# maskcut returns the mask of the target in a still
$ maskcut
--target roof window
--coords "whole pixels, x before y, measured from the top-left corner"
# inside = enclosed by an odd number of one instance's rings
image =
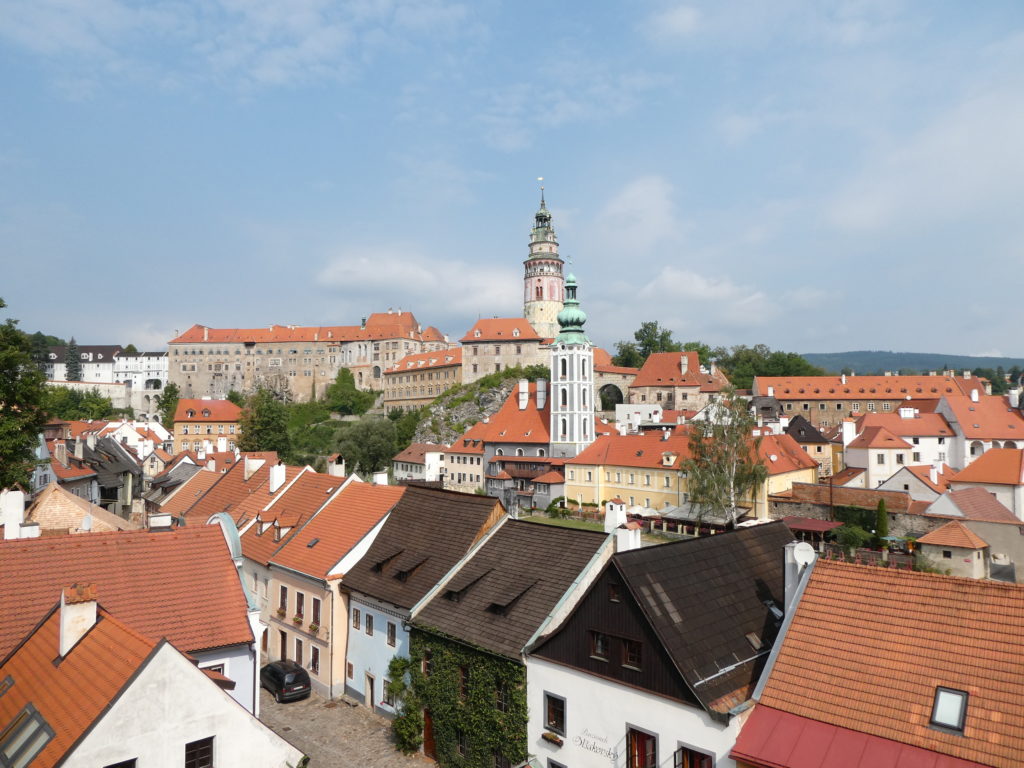
[[[936,691],[931,718],[932,725],[959,732],[963,731],[965,721],[968,693],[954,689],[938,686]]]
[[[32,704],[27,704],[3,729],[0,735],[0,760],[4,766],[27,766],[54,736],[54,732]]]

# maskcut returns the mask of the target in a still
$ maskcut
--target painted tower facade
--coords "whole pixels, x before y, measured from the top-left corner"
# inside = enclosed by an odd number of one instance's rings
[[[524,285],[524,316],[539,335],[546,339],[553,338],[559,331],[557,316],[563,306],[565,294],[565,284],[563,274],[563,262],[558,252],[558,244],[551,220],[551,213],[546,207],[542,186],[540,208],[535,215],[535,222],[531,233],[529,256],[525,262]]]
[[[565,283],[565,305],[556,317],[560,328],[551,348],[550,436],[552,457],[573,458],[594,441],[594,419],[593,346],[583,330],[587,315],[580,309],[576,294],[576,279],[570,274]]]

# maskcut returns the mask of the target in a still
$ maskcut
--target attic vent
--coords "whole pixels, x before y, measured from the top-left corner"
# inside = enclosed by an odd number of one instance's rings
[[[418,568],[430,558],[425,556],[424,558],[405,570],[400,570],[395,574],[395,578],[402,582],[406,582],[411,575],[413,575]]]
[[[751,632],[744,635],[754,650],[760,650],[762,645],[762,641],[759,635],[755,632]]]
[[[398,550],[376,562],[372,567],[373,572],[381,573],[386,565],[405,551],[403,550]]]
[[[507,616],[518,602],[537,582],[535,581],[529,585],[524,589],[503,603],[499,602],[493,602],[485,609],[490,613],[501,616]]]
[[[319,542],[319,538],[315,538],[308,542],[307,544],[307,548],[313,548]]]

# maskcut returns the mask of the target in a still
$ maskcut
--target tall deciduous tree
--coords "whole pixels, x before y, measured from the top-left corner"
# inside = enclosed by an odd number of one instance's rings
[[[260,388],[248,398],[240,419],[239,427],[242,434],[238,442],[239,449],[243,451],[276,451],[282,459],[290,453],[291,443],[288,431],[288,407],[275,397],[272,391]]]
[[[81,381],[82,374],[81,361],[77,344],[73,336],[67,345],[65,354],[66,372],[65,377],[67,381]]]
[[[358,389],[351,371],[346,368],[340,368],[338,372],[334,383],[330,385],[325,394],[326,402],[331,411],[345,415],[361,415],[373,406],[377,396],[371,392],[365,392]]]
[[[640,367],[651,354],[659,352],[676,352],[682,350],[682,345],[674,339],[671,330],[660,326],[659,321],[647,321],[642,323],[638,330],[634,332],[634,342],[623,341],[616,344],[616,354],[613,360],[616,365],[631,367]]]
[[[391,460],[398,450],[396,423],[385,417],[365,417],[346,428],[340,439],[338,449],[352,471],[358,470],[367,473],[385,470],[390,466]]]
[[[156,396],[157,411],[160,415],[160,420],[163,426],[170,431],[173,427],[174,417],[180,397],[180,391],[176,383],[172,382],[168,382],[164,387],[162,393]]]
[[[9,487],[17,483],[28,489],[35,462],[35,449],[46,418],[42,405],[44,396],[44,376],[32,357],[31,343],[27,335],[17,328],[17,321],[9,318],[0,328],[0,488]],[[7,306],[0,298],[0,309]]]
[[[126,347],[123,348],[122,353],[125,356],[138,356],[139,352],[134,344],[129,343]]]
[[[739,514],[738,504],[764,483],[767,477],[767,470],[761,462],[757,448],[758,438],[751,437],[755,423],[746,401],[736,395],[734,388],[723,389],[720,397],[707,406],[701,419],[696,419],[689,424],[689,436],[690,458],[684,462],[690,499],[706,514],[710,513],[723,517],[734,524]]]

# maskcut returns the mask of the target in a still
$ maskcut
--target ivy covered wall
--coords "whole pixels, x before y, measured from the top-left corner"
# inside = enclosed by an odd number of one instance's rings
[[[510,765],[519,764],[527,759],[527,734],[526,669],[521,663],[472,647],[443,636],[413,627],[410,638],[410,659],[405,665],[405,681],[397,680],[392,671],[393,689],[399,700],[399,715],[393,723],[400,748],[415,749],[422,741],[422,709],[430,710],[438,763],[447,768],[494,768],[496,755],[504,756]],[[424,673],[422,661],[429,655],[429,675]]]

